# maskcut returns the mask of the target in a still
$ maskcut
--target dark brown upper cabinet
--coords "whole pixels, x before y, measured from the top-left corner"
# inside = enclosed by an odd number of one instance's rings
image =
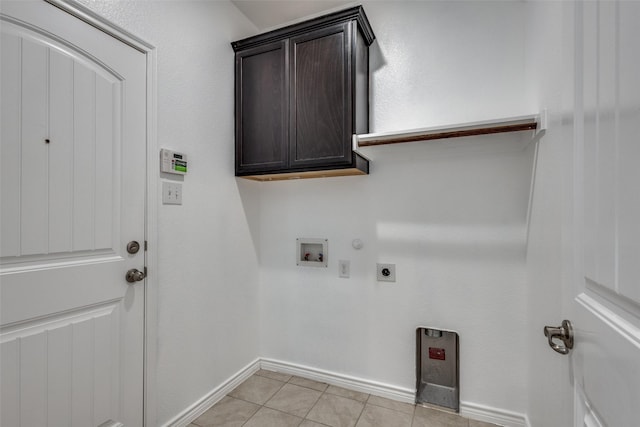
[[[368,49],[375,37],[362,7],[355,7],[231,43],[235,53],[235,122],[236,142],[235,171],[237,176],[263,181],[267,180],[368,174],[369,167],[368,160],[352,150],[352,134],[367,133],[369,125],[369,72]]]

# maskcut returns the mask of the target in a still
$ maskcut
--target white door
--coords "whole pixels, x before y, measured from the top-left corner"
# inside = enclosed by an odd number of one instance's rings
[[[1,291],[0,322],[1,364],[0,425],[9,427],[28,426],[97,426],[109,420],[120,421],[128,427],[143,425],[143,355],[144,281],[128,284],[124,274],[130,269],[144,270],[144,248],[134,255],[126,251],[127,242],[135,240],[144,246],[146,150],[146,55],[44,1],[14,2],[2,1],[1,70]]]
[[[640,2],[618,1],[576,3],[576,109],[574,160],[574,241],[575,261],[570,318],[575,328],[575,347],[571,354],[575,389],[575,426],[590,426],[628,427],[640,425],[640,113]]]

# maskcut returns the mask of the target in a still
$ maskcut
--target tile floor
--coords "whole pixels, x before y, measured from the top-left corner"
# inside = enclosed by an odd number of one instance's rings
[[[496,427],[492,424],[470,420],[454,414],[395,401],[303,378],[265,370],[259,370],[193,422],[189,427],[208,427],[212,426],[239,427],[420,427]]]

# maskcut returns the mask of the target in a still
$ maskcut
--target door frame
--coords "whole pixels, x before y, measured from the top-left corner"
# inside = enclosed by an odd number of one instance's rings
[[[146,139],[145,226],[145,239],[146,243],[145,264],[147,271],[144,286],[144,326],[143,387],[143,422],[145,426],[155,426],[157,422],[157,371],[157,309],[158,305],[157,250],[158,187],[157,170],[158,157],[157,130],[157,56],[156,47],[94,12],[75,0],[43,0],[46,2],[98,29],[144,54],[146,58]]]

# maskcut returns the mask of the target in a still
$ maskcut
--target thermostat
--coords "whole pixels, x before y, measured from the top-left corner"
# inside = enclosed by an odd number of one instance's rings
[[[161,149],[161,172],[183,175],[187,173],[187,156],[184,154],[165,149]]]

